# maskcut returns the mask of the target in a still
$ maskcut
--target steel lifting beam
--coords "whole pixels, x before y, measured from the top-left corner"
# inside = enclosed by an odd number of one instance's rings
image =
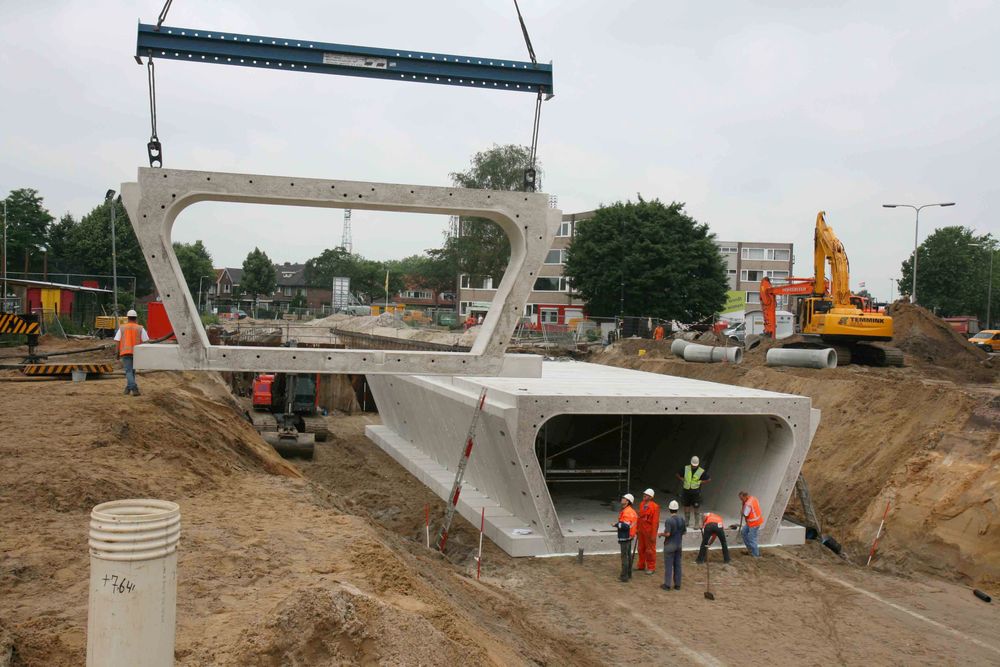
[[[147,57],[283,70],[330,74],[413,82],[537,93],[549,98],[554,94],[552,65],[520,61],[358,46],[165,26],[138,25],[136,58]]]

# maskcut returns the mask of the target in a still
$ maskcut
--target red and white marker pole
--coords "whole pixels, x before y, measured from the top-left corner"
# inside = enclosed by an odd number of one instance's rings
[[[446,509],[438,542],[438,551],[444,552],[450,526],[457,508],[465,470],[472,452],[477,424],[484,408],[487,391],[486,387],[483,387],[476,405],[467,435],[460,460],[458,464],[455,478],[449,498],[449,503]]]
[[[430,548],[429,527],[429,504],[425,504],[425,528],[426,544],[427,548]]]
[[[477,560],[477,580],[480,580],[481,566],[484,528],[485,522],[485,508],[483,506],[481,516],[481,526],[479,540],[479,546]]]
[[[866,565],[866,567],[870,566],[871,561],[875,553],[880,535],[882,530],[891,504],[887,502],[885,510],[876,535],[874,539]]]

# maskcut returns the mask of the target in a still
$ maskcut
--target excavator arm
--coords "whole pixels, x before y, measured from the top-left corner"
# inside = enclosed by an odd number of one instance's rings
[[[818,296],[823,295],[826,290],[825,282],[826,266],[828,260],[830,265],[830,292],[834,307],[853,307],[849,282],[849,261],[843,245],[834,233],[831,227],[825,223],[825,211],[821,211],[817,214],[814,241],[814,279],[813,293]]]
[[[814,280],[803,278],[790,278],[788,282],[777,286],[773,285],[769,278],[765,277],[760,281],[759,295],[764,324],[764,334],[772,338],[776,338],[776,295],[813,295],[814,289]],[[822,281],[824,292],[826,288],[825,281]]]

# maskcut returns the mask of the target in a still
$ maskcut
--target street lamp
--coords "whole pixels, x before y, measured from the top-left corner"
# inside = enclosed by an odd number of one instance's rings
[[[6,301],[8,292],[7,275],[7,198],[5,197],[3,201],[4,220],[3,235],[3,244],[2,248],[3,262],[2,270],[3,276],[3,291],[0,295],[0,312],[6,312]]]
[[[198,311],[200,315],[202,311],[201,307],[202,289],[202,280],[207,277],[212,279],[212,276],[207,275],[199,277],[199,283],[198,306]]]
[[[115,217],[116,210],[116,202],[120,202],[120,197],[115,201],[115,190],[109,188],[106,193],[106,202],[110,204],[111,226],[112,258],[113,286],[113,309],[115,320],[115,325],[117,328],[118,316],[117,281],[116,246]]]
[[[911,303],[917,304],[917,259],[919,224],[919,213],[922,208],[937,206],[943,207],[954,206],[955,202],[948,202],[946,203],[935,203],[918,206],[907,204],[883,204],[883,207],[888,208],[906,207],[911,208],[916,211],[915,235],[915,239],[913,263],[913,271],[911,297]]]
[[[990,255],[990,264],[988,282],[988,294],[986,318],[986,329],[990,329],[991,321],[992,284],[993,258],[995,252],[992,247],[981,243],[970,243],[967,245],[987,249]]]

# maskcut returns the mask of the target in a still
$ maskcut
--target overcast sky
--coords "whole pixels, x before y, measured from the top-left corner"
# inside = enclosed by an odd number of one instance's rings
[[[1000,92],[996,70],[1000,57],[1000,3],[984,1],[824,2],[813,10],[796,1],[727,2],[522,0],[522,7],[539,60],[554,62],[556,96],[543,107],[539,151],[545,170],[544,190],[558,195],[560,208],[569,213],[636,196],[680,201],[723,240],[795,242],[797,275],[810,275],[813,222],[822,208],[851,256],[853,288],[863,281],[876,296],[888,297],[889,284],[913,246],[913,213],[880,204],[957,201],[957,207],[922,212],[921,239],[938,226],[960,224],[997,235]],[[439,185],[448,185],[448,172],[466,168],[470,155],[495,143],[529,143],[534,99],[524,94],[167,61],[157,65],[159,128],[166,167]],[[149,124],[145,69],[134,61],[136,21],[155,22],[161,0],[1,1],[0,13],[0,191],[35,186],[53,214],[84,214],[145,163]],[[167,25],[364,45],[527,60],[511,1],[177,0]],[[238,266],[255,244],[277,261],[303,261],[340,242],[342,214],[335,210],[197,204],[179,217],[174,240],[204,239],[218,265]],[[372,258],[397,258],[439,245],[445,218],[354,212],[354,250]]]

